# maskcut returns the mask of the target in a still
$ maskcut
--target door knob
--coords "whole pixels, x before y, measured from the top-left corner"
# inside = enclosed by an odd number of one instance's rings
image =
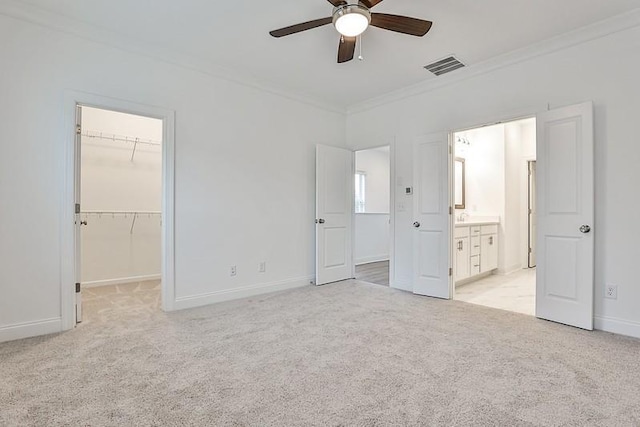
[[[588,225],[582,225],[579,229],[581,233],[585,233],[585,234],[590,232],[591,231],[591,227]]]
[[[413,227],[418,228],[420,227],[420,222],[417,221],[413,223]]]
[[[317,222],[315,223],[324,224],[325,222],[325,220],[323,219],[319,219],[315,221]]]

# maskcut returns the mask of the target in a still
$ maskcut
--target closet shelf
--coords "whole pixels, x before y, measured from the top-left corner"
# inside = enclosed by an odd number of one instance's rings
[[[82,137],[92,138],[106,140],[117,142],[132,143],[133,145],[131,157],[130,161],[133,161],[135,155],[136,149],[138,144],[142,144],[156,146],[160,146],[162,145],[161,141],[150,139],[146,139],[142,138],[123,135],[111,134],[98,131],[92,131],[89,130],[81,132]]]
[[[123,216],[126,218],[131,215],[132,219],[130,230],[130,234],[133,234],[137,217],[140,215],[146,215],[149,217],[159,215],[157,216],[161,216],[162,212],[158,211],[81,211],[79,215],[94,215],[100,217],[109,215],[113,217],[118,216]],[[86,221],[84,224],[86,225]]]
[[[131,215],[135,214],[156,215],[160,215],[162,211],[106,211],[91,210],[87,211],[81,211],[81,214],[100,215]]]

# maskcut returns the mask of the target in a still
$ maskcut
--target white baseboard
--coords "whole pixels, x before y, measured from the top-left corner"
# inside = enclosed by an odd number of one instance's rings
[[[0,342],[10,341],[37,336],[60,332],[62,331],[62,318],[53,318],[51,319],[45,319],[37,321],[28,322],[0,327]]]
[[[367,257],[360,258],[355,260],[355,266],[371,263],[385,261],[389,261],[390,258],[388,254],[384,255],[382,255]]]
[[[178,310],[203,306],[226,301],[238,299],[279,291],[300,287],[309,286],[311,281],[315,279],[313,275],[305,277],[297,278],[282,281],[252,285],[234,289],[229,289],[198,295],[176,298],[174,309]]]
[[[90,288],[104,286],[119,284],[122,284],[138,282],[153,280],[161,280],[161,274],[157,274],[155,275],[149,275],[130,277],[111,279],[83,282],[81,287]]]
[[[523,269],[521,264],[518,263],[511,266],[507,268],[502,269],[498,269],[496,273],[498,275],[504,276],[507,275],[514,273]]]
[[[595,329],[627,336],[638,338],[640,338],[640,322],[629,321],[610,317],[600,316],[594,316],[594,325]]]

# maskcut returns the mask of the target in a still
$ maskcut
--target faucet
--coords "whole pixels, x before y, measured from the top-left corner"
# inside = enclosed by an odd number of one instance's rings
[[[469,216],[469,214],[463,211],[463,212],[460,213],[457,219],[458,219],[459,222],[464,222],[466,218],[470,217]]]

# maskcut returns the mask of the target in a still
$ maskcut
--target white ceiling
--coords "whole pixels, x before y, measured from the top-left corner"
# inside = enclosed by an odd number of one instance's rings
[[[270,37],[267,31],[313,19],[330,16],[333,7],[325,0],[282,0],[270,2],[251,0],[135,0],[20,0],[34,6],[118,33],[139,42],[187,55],[251,75],[272,85],[341,107],[345,107],[376,96],[435,77],[421,67],[452,53],[469,66],[497,56],[640,7],[639,0],[385,0],[374,8],[374,12],[392,13],[432,20],[435,25],[423,39],[370,27],[363,36],[363,61],[354,60],[344,64],[335,63],[339,36],[331,25],[278,39]]]

